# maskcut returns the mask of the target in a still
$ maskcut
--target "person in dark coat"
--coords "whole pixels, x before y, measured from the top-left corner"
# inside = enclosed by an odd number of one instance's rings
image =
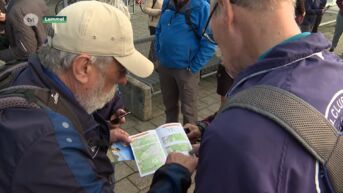
[[[338,12],[336,20],[336,24],[334,34],[332,41],[332,45],[330,49],[330,52],[333,52],[336,47],[343,32],[343,0],[336,0],[336,3],[339,8],[339,12]]]
[[[14,61],[18,61],[27,60],[30,54],[35,53],[41,45],[45,42],[46,38],[46,29],[42,21],[43,16],[48,16],[48,8],[44,0],[8,0],[7,3],[6,15],[5,28],[5,37],[8,39],[9,47],[5,49],[0,50],[0,60],[7,62]]]
[[[326,7],[327,0],[321,0],[320,3],[321,1],[320,6],[320,8],[324,9],[323,10],[322,14],[317,15],[312,31],[312,33],[314,33],[318,32],[318,29],[320,24],[322,20],[322,18],[324,14],[328,7]]]
[[[3,49],[4,49],[8,48],[9,44],[8,46],[8,40],[5,36],[5,28],[6,10],[5,6],[6,8],[6,2],[4,0],[0,0],[0,50]]]
[[[295,12],[295,19],[298,25],[301,25],[304,19],[306,13],[305,6],[305,0],[298,0],[296,1]]]
[[[327,0],[305,0],[305,6],[306,14],[304,18],[304,20],[300,27],[302,32],[312,32],[313,29],[316,23],[318,17],[321,17],[324,13]]]

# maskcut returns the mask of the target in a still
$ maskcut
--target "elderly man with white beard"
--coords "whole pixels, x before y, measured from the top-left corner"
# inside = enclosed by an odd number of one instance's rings
[[[11,72],[12,78],[7,89],[0,91],[0,149],[2,153],[0,157],[0,193],[82,193],[113,192],[113,166],[105,154],[112,143],[118,140],[129,144],[130,140],[127,133],[108,121],[115,118],[121,106],[118,96],[117,84],[127,84],[127,71],[141,77],[148,77],[153,72],[153,64],[134,48],[132,28],[129,19],[118,9],[108,4],[95,1],[81,1],[65,8],[58,15],[66,18],[66,23],[54,23],[48,33],[48,43],[39,50],[37,55],[31,57],[29,61],[15,66],[17,70]],[[179,173],[189,173],[194,171],[197,162],[195,158],[181,154],[174,153],[168,158],[167,163],[172,168],[183,163],[183,168],[179,169]],[[4,107],[5,99],[9,99],[9,103]],[[4,82],[1,78],[0,89]],[[157,186],[151,190],[158,190]]]

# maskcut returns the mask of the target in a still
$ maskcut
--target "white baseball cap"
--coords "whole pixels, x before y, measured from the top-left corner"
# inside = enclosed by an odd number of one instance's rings
[[[149,60],[135,49],[133,41],[133,33],[131,23],[127,17],[118,9],[108,4],[96,1],[81,1],[70,5],[65,8],[58,13],[58,16],[66,16],[66,23],[53,23],[52,28],[53,32],[52,37],[49,37],[49,44],[53,47],[59,50],[74,53],[86,53],[95,56],[112,56],[126,68],[130,72],[140,77],[148,77],[153,71],[154,66]]]

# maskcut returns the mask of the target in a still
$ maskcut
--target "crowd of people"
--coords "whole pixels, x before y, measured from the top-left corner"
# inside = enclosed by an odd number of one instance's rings
[[[0,192],[7,193],[81,193],[114,192],[114,169],[106,154],[113,142],[131,143],[130,135],[121,127],[127,121],[121,115],[126,113],[118,85],[125,85],[128,81],[127,72],[146,79],[155,69],[159,75],[166,118],[166,122],[179,122],[179,111],[181,110],[184,126],[190,131],[186,134],[194,146],[189,155],[175,152],[169,154],[164,165],[154,173],[149,193],[186,193],[192,182],[191,176],[196,169],[195,193],[219,193],[223,192],[246,193],[284,192],[301,193],[329,193],[340,192],[326,165],[316,158],[289,132],[281,125],[262,115],[245,108],[223,109],[204,121],[198,121],[197,104],[199,73],[216,52],[221,61],[217,73],[218,85],[217,92],[221,97],[222,104],[238,94],[257,86],[266,85],[286,91],[298,97],[327,120],[338,132],[342,131],[343,60],[333,53],[343,31],[343,0],[336,0],[339,10],[332,44],[320,33],[316,33],[322,17],[326,10],[326,0],[213,0],[147,0],[142,8],[143,12],[149,15],[148,29],[155,38],[148,59],[135,49],[129,11],[122,0],[80,1],[68,6],[60,11],[57,16],[67,16],[67,22],[47,25],[40,21],[43,16],[48,16],[46,3],[41,0],[8,0],[0,3],[0,21],[4,25],[0,39],[0,60],[7,63],[0,68],[0,157]],[[276,110],[285,101],[275,99],[278,103],[273,104]],[[29,14],[31,22],[26,22]],[[40,20],[33,22],[36,17]]]

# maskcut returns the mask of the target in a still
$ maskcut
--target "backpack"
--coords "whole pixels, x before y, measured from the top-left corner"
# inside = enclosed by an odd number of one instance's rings
[[[292,135],[296,140],[302,144],[304,148],[314,156],[325,168],[328,174],[328,177],[335,193],[343,193],[343,168],[341,164],[343,163],[343,141],[342,134],[318,111],[312,106],[302,99],[291,93],[282,89],[271,86],[257,86],[244,90],[229,98],[222,107],[219,112],[223,112],[231,108],[243,108],[264,116],[276,122]]]
[[[187,24],[190,30],[194,33],[195,37],[198,37],[196,38],[200,40],[202,39],[201,35],[198,34],[198,30],[196,29],[195,24],[192,23],[191,18],[192,9],[185,9],[187,10],[180,12],[178,12],[176,13],[180,13],[184,15],[185,17],[186,24]],[[169,1],[165,4],[164,3],[162,7],[161,16],[167,9],[171,9],[172,5],[173,7],[171,0],[167,0]]]
[[[77,117],[73,112],[69,104],[66,99],[65,99],[56,92],[45,88],[41,88],[36,86],[28,85],[10,86],[17,76],[22,70],[28,66],[28,62],[19,63],[10,65],[9,64],[0,67],[0,110],[13,107],[20,108],[47,108],[52,110],[63,115],[69,119],[73,124],[76,129],[80,134],[82,140],[85,140],[83,136],[83,130],[79,121]]]
[[[24,62],[16,64],[7,65],[9,64],[0,67],[0,111],[9,108],[27,108],[44,109],[48,109],[62,115],[68,119],[72,124],[76,130],[79,134],[80,139],[83,144],[103,146],[108,146],[108,141],[103,139],[95,140],[87,140],[84,135],[84,131],[80,122],[77,116],[74,112],[70,103],[57,92],[46,88],[41,88],[36,86],[28,85],[10,86],[20,72],[28,66],[28,62]],[[115,181],[112,176],[108,176],[108,182],[113,185]],[[85,151],[90,155],[92,155],[90,148],[86,148]],[[94,118],[100,115],[94,114]]]

